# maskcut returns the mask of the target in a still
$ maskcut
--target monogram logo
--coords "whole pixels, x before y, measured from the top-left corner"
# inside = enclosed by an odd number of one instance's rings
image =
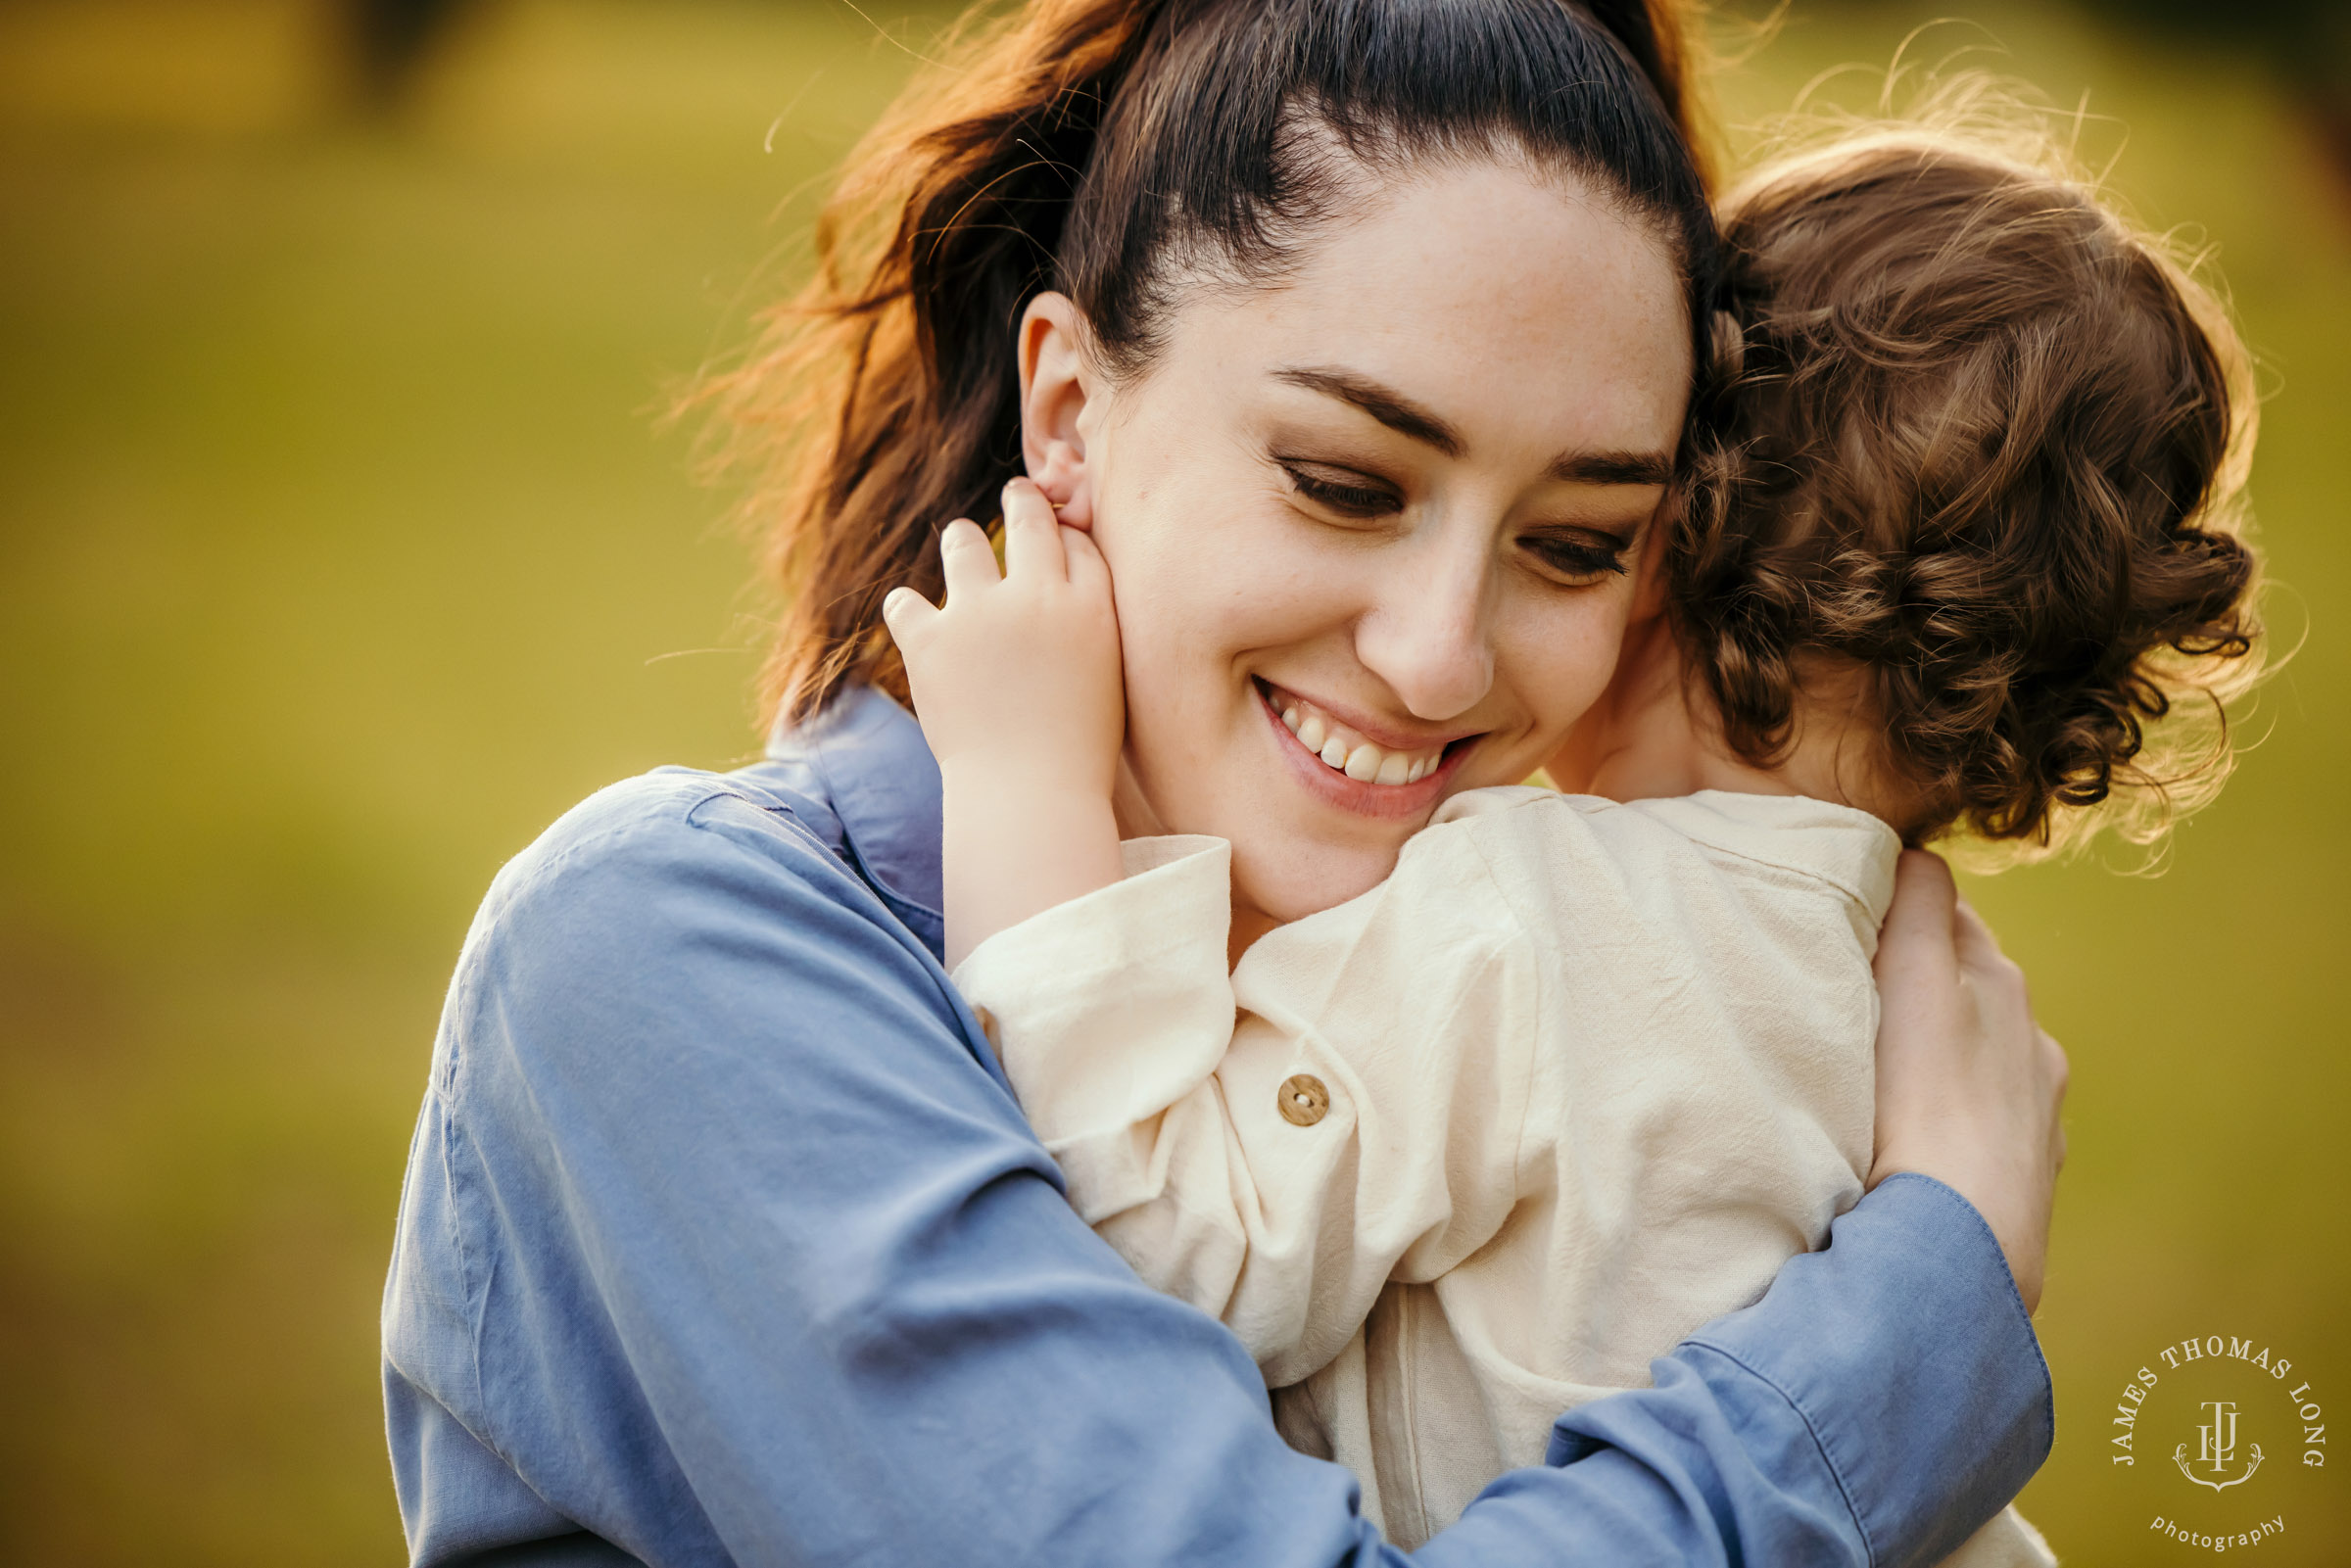
[[[2320,1392],[2310,1374],[2258,1339],[2207,1333],[2166,1346],[2138,1367],[2121,1389],[2110,1426],[2110,1472],[2136,1506],[2153,1511],[2148,1530],[2183,1547],[2221,1552],[2260,1544],[2285,1533],[2288,1513],[2326,1465],[2328,1435]]]
[[[2122,1391],[2113,1423],[2111,1462],[2124,1468],[2135,1464],[2135,1442],[2144,1424],[2163,1432],[2169,1421],[2158,1423],[2151,1405],[2156,1388],[2167,1376],[2188,1384],[2187,1393],[2207,1418],[2195,1428],[2198,1435],[2196,1456],[2190,1460],[2185,1442],[2178,1443],[2172,1455],[2183,1476],[2197,1486],[2222,1491],[2243,1484],[2262,1465],[2264,1454],[2258,1441],[2245,1444],[2246,1462],[2240,1473],[2228,1474],[2238,1458],[2240,1395],[2256,1392],[2255,1430],[2281,1419],[2300,1430],[2305,1468],[2324,1468],[2327,1442],[2323,1408],[2308,1379],[2289,1385],[2293,1362],[2249,1339],[2212,1335],[2183,1340],[2156,1354],[2166,1371],[2158,1374],[2153,1361],[2141,1366]]]
[[[2210,1420],[2198,1427],[2200,1443],[2196,1466],[2207,1466],[2217,1475],[2225,1470],[2234,1457],[2236,1447],[2237,1407],[2233,1401],[2206,1401],[2201,1407],[2210,1414]],[[2197,1475],[2187,1459],[2184,1442],[2175,1449],[2174,1459],[2184,1476],[2193,1483],[2220,1492],[2247,1481],[2260,1466],[2263,1456],[2259,1444],[2249,1445],[2250,1459],[2242,1473],[2231,1479],[2213,1479]]]

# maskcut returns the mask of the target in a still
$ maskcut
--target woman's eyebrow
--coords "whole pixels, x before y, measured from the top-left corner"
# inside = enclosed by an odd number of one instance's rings
[[[1669,482],[1673,473],[1673,459],[1668,453],[1623,451],[1565,452],[1555,458],[1548,471],[1552,477],[1573,483],[1599,485],[1660,486]]]
[[[1442,417],[1400,393],[1357,372],[1331,367],[1284,367],[1273,371],[1274,379],[1326,395],[1355,406],[1390,429],[1429,446],[1448,457],[1459,457],[1467,448],[1459,431]]]
[[[1430,447],[1449,457],[1460,457],[1468,446],[1458,430],[1441,416],[1403,394],[1360,373],[1329,366],[1290,366],[1274,370],[1274,379],[1343,401],[1391,429]],[[1656,486],[1669,482],[1674,468],[1670,453],[1622,451],[1563,452],[1548,467],[1551,477],[1572,483],[1593,485]]]

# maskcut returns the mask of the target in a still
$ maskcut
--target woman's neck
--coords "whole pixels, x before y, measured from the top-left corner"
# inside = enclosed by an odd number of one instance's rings
[[[1170,831],[1147,800],[1128,762],[1122,758],[1114,784],[1112,806],[1122,839],[1165,835]],[[1259,938],[1282,924],[1242,897],[1236,885],[1228,936],[1228,965],[1237,967],[1243,953]]]

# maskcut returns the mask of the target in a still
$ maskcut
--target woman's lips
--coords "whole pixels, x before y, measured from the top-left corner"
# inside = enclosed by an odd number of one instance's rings
[[[1383,744],[1311,700],[1260,681],[1260,697],[1275,732],[1277,744],[1312,790],[1331,803],[1359,813],[1375,816],[1409,816],[1431,807],[1469,747],[1454,743],[1467,736],[1434,737],[1413,746],[1390,735]]]
[[[1446,743],[1440,740],[1415,749],[1381,747],[1312,701],[1283,692],[1268,692],[1268,700],[1305,750],[1318,756],[1326,766],[1356,781],[1390,785],[1416,783],[1442,761]]]

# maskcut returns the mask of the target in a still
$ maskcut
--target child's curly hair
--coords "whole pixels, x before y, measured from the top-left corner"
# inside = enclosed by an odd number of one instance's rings
[[[1953,828],[2041,853],[2111,824],[2142,842],[2216,790],[2229,766],[2225,704],[2257,675],[2256,557],[2240,534],[2236,503],[2253,435],[2247,360],[2217,301],[2097,200],[2089,186],[1937,132],[1863,134],[1764,170],[1724,203],[1729,276],[1722,371],[1700,410],[1666,570],[1679,635],[1737,752],[1759,765],[1779,760],[1802,716],[1806,679],[1852,671],[1887,749],[1880,761],[1916,808],[1898,827],[1913,843]],[[2199,710],[2149,734],[2185,697]]]

